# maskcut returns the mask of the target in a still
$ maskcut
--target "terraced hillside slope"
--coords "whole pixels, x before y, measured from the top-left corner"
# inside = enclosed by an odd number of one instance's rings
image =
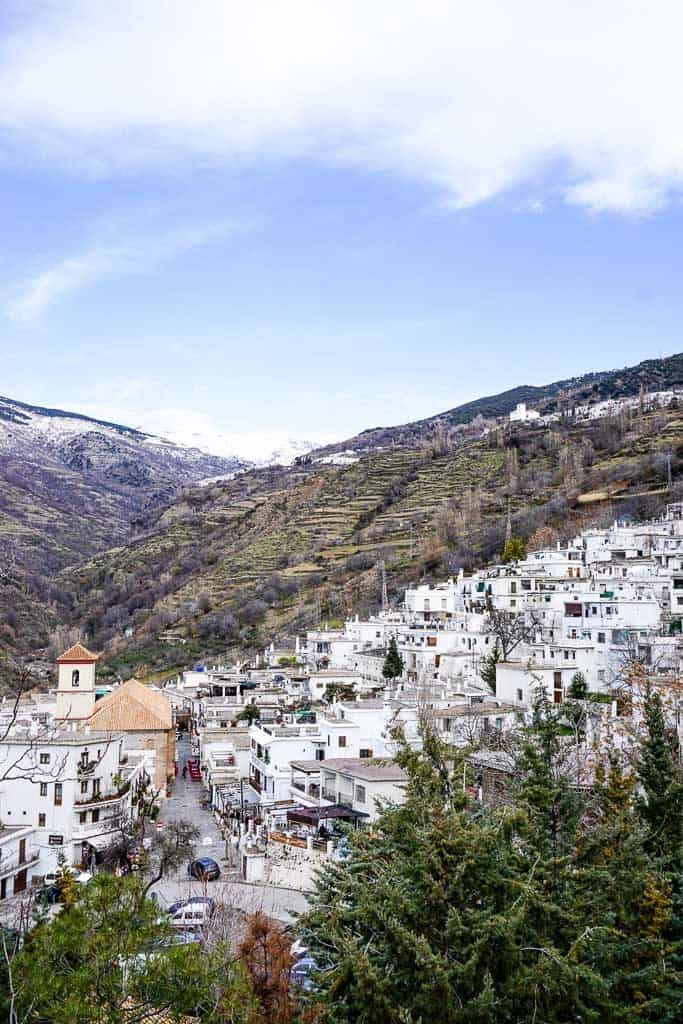
[[[60,575],[60,588],[72,595],[71,622],[83,624],[90,643],[107,651],[106,663],[115,671],[160,672],[212,651],[255,649],[280,635],[376,606],[380,597],[380,562],[385,564],[391,593],[396,596],[405,584],[422,576],[439,577],[501,556],[509,514],[513,533],[532,545],[550,544],[588,524],[607,521],[618,514],[650,515],[679,494],[678,480],[683,470],[683,410],[672,408],[639,410],[596,422],[561,421],[547,426],[497,425],[452,439],[440,435],[423,444],[368,451],[350,465],[309,462],[303,465],[246,472],[228,482],[192,489],[160,515],[149,517],[139,537]],[[182,637],[186,645],[174,647],[172,636]]]
[[[40,408],[0,397],[0,610],[6,636],[22,634],[36,646],[45,644],[46,625],[57,620],[54,614],[55,598],[51,594],[54,574],[67,565],[84,559],[127,538],[138,517],[172,502],[182,487],[215,474],[232,472],[243,464],[181,447],[129,428],[62,411]]]

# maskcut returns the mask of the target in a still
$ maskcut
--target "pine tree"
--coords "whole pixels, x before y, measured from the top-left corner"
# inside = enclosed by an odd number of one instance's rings
[[[391,637],[389,644],[388,651],[383,665],[382,674],[385,679],[392,681],[402,675],[404,670],[404,661],[398,650],[397,643],[395,637]]]
[[[579,951],[590,957],[604,980],[604,992],[603,1021],[657,1021],[675,1005],[675,966],[672,959],[673,947],[669,934],[672,909],[669,885],[647,852],[645,831],[635,810],[635,792],[637,781],[633,775],[625,772],[619,754],[612,751],[607,772],[597,771],[594,804],[579,828],[574,863],[571,900],[578,920],[583,923]]]
[[[77,901],[79,894],[79,887],[72,869],[67,863],[64,854],[60,853],[58,857],[58,865],[55,877],[55,882],[59,895],[59,901],[66,907],[73,906]]]
[[[489,687],[494,694],[496,691],[496,667],[501,658],[501,654],[497,642],[488,656],[482,656],[480,664],[480,677]]]
[[[645,732],[640,746],[637,770],[643,793],[638,802],[638,808],[648,833],[647,845],[651,853],[657,857],[667,872],[679,874],[683,865],[683,784],[680,771],[674,759],[674,749],[670,733],[667,727],[661,696],[648,685],[643,706]]]

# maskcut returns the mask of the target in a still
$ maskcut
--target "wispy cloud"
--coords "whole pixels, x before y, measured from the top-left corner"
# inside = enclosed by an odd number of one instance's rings
[[[539,0],[460,2],[449,0],[349,0],[345,3],[303,0],[295,5],[231,0],[119,0],[114,4],[91,4],[78,0],[36,5],[34,17],[13,0],[21,14],[0,49],[0,88],[5,156],[48,160],[88,173],[113,174],[141,165],[166,171],[208,159],[230,166],[236,155],[248,159],[292,157],[357,163],[436,184],[456,207],[475,204],[512,189],[534,199],[558,197],[592,210],[642,214],[662,206],[680,191],[683,179],[683,144],[679,130],[681,83],[679,43],[683,27],[683,7],[672,0],[650,5],[611,0],[556,5]],[[91,273],[90,264],[62,266],[55,287]]]
[[[165,263],[191,250],[228,237],[237,228],[228,222],[187,226],[150,237],[135,236],[117,244],[95,244],[87,247],[80,253],[61,258],[37,272],[20,284],[6,308],[7,315],[17,323],[28,323],[40,317],[56,300],[66,295],[75,293],[106,278],[150,273]]]

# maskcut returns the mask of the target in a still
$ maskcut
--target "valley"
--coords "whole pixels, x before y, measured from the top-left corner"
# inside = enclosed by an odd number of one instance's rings
[[[304,454],[290,466],[245,467],[144,439],[123,428],[107,427],[72,436],[66,445],[72,459],[77,448],[82,467],[65,465],[63,436],[56,448],[53,440],[5,442],[0,540],[4,557],[0,594],[0,633],[5,671],[15,671],[25,654],[80,637],[105,654],[102,670],[115,676],[135,673],[157,678],[176,670],[179,660],[227,650],[255,651],[278,636],[376,606],[381,594],[382,564],[391,596],[415,579],[433,579],[499,557],[509,530],[533,546],[535,536],[564,538],[589,524],[603,524],[618,514],[651,514],[676,493],[683,460],[683,417],[676,401],[663,409],[644,400],[614,415],[593,419],[556,415],[558,402],[566,409],[586,397],[586,379],[551,387],[538,407],[549,421],[511,422],[508,415],[484,419],[481,404],[470,403],[468,422],[458,422],[458,410],[400,429],[382,444],[354,447],[354,438],[336,447],[348,457],[332,457],[328,448]],[[677,385],[682,357],[624,371],[602,374],[590,384],[596,401]],[[487,401],[510,411],[526,389],[515,389],[508,398]]]

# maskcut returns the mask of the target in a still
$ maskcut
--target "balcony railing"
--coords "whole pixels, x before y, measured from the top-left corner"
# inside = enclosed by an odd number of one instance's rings
[[[322,795],[323,799],[327,800],[333,803],[337,803],[337,795],[335,790],[329,788],[324,786],[322,789]]]
[[[130,780],[120,786],[114,793],[107,793],[95,794],[75,800],[75,806],[82,807],[91,804],[99,804],[118,801],[127,794],[130,789]]]
[[[22,860],[17,856],[5,859],[0,859],[0,878],[5,877],[15,872],[23,869],[34,864],[38,861],[40,856],[39,851],[28,855]]]

